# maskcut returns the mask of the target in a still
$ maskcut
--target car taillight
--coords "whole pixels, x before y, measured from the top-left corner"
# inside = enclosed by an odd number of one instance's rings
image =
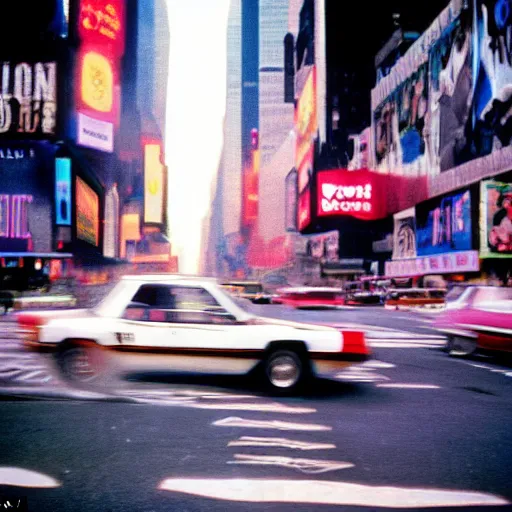
[[[45,317],[37,314],[23,313],[18,315],[17,320],[19,327],[19,333],[25,342],[37,342],[39,339],[39,329],[48,322]]]
[[[342,330],[341,332],[343,341],[342,350],[343,353],[359,354],[368,355],[371,353],[370,349],[367,344],[365,340],[365,335],[363,331],[350,331]]]

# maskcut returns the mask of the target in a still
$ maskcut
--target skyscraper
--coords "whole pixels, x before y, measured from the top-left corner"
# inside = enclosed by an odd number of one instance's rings
[[[241,218],[242,178],[242,127],[241,123],[242,117],[242,0],[231,0],[228,18],[227,39],[227,93],[225,121],[223,162],[221,167],[224,177],[219,183],[222,188],[222,200],[225,212],[230,214],[223,216],[223,231],[225,235],[239,231]]]

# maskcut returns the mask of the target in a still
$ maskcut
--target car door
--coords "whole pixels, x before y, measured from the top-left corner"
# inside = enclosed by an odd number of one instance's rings
[[[173,335],[169,341],[170,349],[177,356],[173,362],[176,367],[183,370],[220,373],[244,373],[256,364],[262,352],[250,328],[246,323],[237,321],[235,317],[218,304],[217,300],[202,286],[186,286],[172,285],[172,292],[174,299],[174,308],[167,320]]]

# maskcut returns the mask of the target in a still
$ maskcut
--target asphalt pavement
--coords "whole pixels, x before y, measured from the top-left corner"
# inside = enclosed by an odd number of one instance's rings
[[[4,389],[18,387],[19,393],[4,394],[0,408],[0,496],[27,497],[29,510],[138,511],[209,511],[414,510],[510,510],[512,499],[512,430],[512,367],[499,359],[477,358],[462,360],[447,357],[434,337],[429,344],[404,343],[405,335],[411,340],[434,334],[422,317],[397,312],[348,310],[331,312],[274,309],[273,316],[323,323],[359,325],[367,322],[375,359],[340,373],[335,381],[313,380],[302,397],[276,398],[263,394],[256,383],[243,378],[165,374],[138,374],[119,389],[103,396],[85,395],[68,390],[59,382],[15,381],[4,379]],[[11,349],[12,360],[25,354],[16,347],[17,340],[4,329],[1,345]],[[398,337],[395,346],[391,346],[392,329]],[[40,362],[32,360],[32,372]]]

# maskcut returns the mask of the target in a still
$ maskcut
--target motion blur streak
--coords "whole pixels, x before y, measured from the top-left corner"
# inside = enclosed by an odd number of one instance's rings
[[[59,482],[51,477],[44,474],[29,470],[13,467],[0,467],[0,485],[4,485],[17,487],[36,488],[56,488],[62,486]]]
[[[235,417],[230,417],[214,422],[213,426],[238,427],[253,428],[264,429],[262,428],[271,429],[284,430],[307,431],[328,431],[332,430],[332,427],[315,424],[309,424],[274,421],[264,421],[252,420]]]
[[[406,508],[444,507],[497,506],[510,505],[508,501],[496,496],[482,493],[448,490],[400,488],[396,487],[377,487],[339,482],[294,480],[234,479],[166,479],[159,485],[158,489],[223,500],[242,502],[306,503],[313,504],[366,506],[371,507]]]
[[[312,450],[335,449],[337,445],[324,443],[311,443],[281,438],[252,437],[248,436],[244,436],[237,440],[228,443],[228,447],[277,447],[301,450],[305,451]]]

